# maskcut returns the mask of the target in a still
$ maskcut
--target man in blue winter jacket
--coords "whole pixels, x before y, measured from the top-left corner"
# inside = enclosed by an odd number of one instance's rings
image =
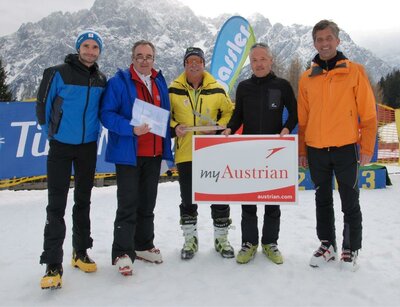
[[[76,40],[76,49],[79,54],[70,54],[66,56],[64,64],[48,68],[44,72],[37,96],[36,112],[39,124],[49,140],[50,147],[47,160],[48,203],[46,209],[47,216],[44,231],[44,239],[43,252],[40,258],[40,264],[46,264],[46,272],[41,281],[41,289],[61,288],[63,269],[63,243],[65,238],[66,228],[64,218],[72,168],[73,164],[75,185],[74,194],[72,240],[73,250],[72,265],[85,272],[93,272],[97,270],[96,263],[87,256],[87,249],[92,247],[93,241],[90,230],[90,200],[94,179],[97,154],[97,142],[100,125],[98,116],[100,100],[106,84],[106,77],[100,72],[96,62],[101,52],[103,43],[101,36],[96,31],[87,30],[80,33]]]
[[[132,265],[136,258],[157,264],[162,263],[162,257],[159,249],[154,246],[154,210],[156,202],[158,183],[162,158],[163,159],[172,161],[171,140],[169,129],[169,121],[165,124],[166,136],[162,137],[152,133],[151,128],[147,123],[136,126],[131,126],[132,110],[136,98],[166,110],[170,111],[170,104],[166,82],[160,71],[153,69],[155,58],[155,47],[150,41],[140,40],[132,48],[132,63],[128,69],[118,71],[108,82],[101,105],[100,115],[102,123],[108,130],[108,142],[106,152],[106,161],[115,164],[117,183],[117,197],[118,205],[114,225],[114,238],[112,246],[112,263],[122,275],[127,276],[132,275]]]

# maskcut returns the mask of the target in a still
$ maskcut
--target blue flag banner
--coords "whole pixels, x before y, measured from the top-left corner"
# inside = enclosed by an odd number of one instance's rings
[[[210,72],[225,89],[228,94],[231,91],[247,57],[251,47],[255,42],[255,36],[251,26],[247,20],[240,16],[233,16],[226,21],[222,27],[219,33],[216,41],[212,58]]]
[[[0,102],[0,179],[6,179],[46,175],[46,165],[47,155],[49,147],[47,139],[41,131],[41,127],[37,124],[35,113],[35,103],[29,102]],[[102,128],[98,142],[98,153],[96,173],[111,173],[115,171],[114,164],[106,163],[104,159],[107,140],[107,130]]]

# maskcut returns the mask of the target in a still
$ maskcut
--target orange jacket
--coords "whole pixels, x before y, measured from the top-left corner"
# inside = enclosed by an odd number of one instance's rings
[[[346,59],[338,61],[334,69],[327,71],[315,64],[303,74],[299,82],[298,103],[299,145],[299,154],[305,157],[306,153],[305,145],[318,148],[337,147],[358,142],[361,146],[361,153],[371,155],[373,154],[377,130],[377,124],[375,100],[369,81],[364,69],[360,64],[352,62]]]

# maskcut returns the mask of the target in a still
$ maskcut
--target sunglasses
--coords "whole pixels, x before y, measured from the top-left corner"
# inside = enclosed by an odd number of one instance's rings
[[[200,58],[191,58],[193,59],[189,59],[185,60],[185,64],[190,65],[192,65],[197,64],[195,65],[203,64],[203,60]]]

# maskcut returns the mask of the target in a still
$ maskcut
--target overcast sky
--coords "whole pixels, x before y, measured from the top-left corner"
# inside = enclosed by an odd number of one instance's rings
[[[279,22],[286,26],[295,23],[312,26],[321,19],[332,19],[355,40],[365,39],[372,36],[385,36],[395,32],[400,33],[399,11],[394,0],[366,0],[362,1],[340,0],[325,2],[321,1],[301,0],[294,1],[286,0],[231,0],[227,1],[209,0],[178,0],[188,6],[198,15],[213,17],[223,13],[238,13],[246,18],[257,11],[269,19],[273,24]],[[16,31],[22,23],[31,21],[35,22],[55,11],[72,12],[91,7],[95,0],[1,0],[0,9],[0,36],[10,34]]]

